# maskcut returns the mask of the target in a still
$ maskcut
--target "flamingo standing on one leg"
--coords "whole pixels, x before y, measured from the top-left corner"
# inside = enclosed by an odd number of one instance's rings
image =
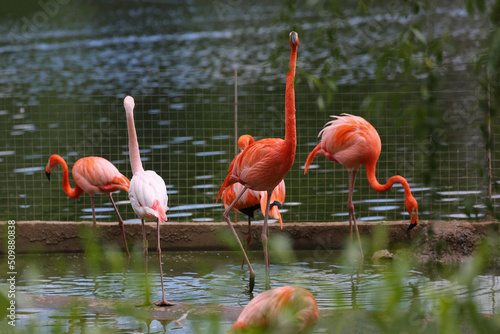
[[[150,170],[144,171],[140,157],[139,149],[133,114],[135,103],[133,97],[127,96],[124,100],[124,107],[126,111],[127,123],[129,139],[129,153],[133,176],[130,183],[129,198],[134,211],[141,219],[143,235],[143,244],[145,260],[146,288],[146,303],[149,303],[147,276],[147,262],[148,248],[145,227],[145,220],[153,220],[157,221],[157,249],[159,261],[161,283],[162,289],[162,299],[155,304],[161,306],[171,306],[175,304],[167,301],[165,297],[161,258],[160,229],[160,224],[168,219],[166,213],[167,209],[168,197],[164,180],[155,172]]]
[[[292,166],[294,161],[296,148],[296,130],[295,107],[294,81],[296,68],[297,48],[299,41],[297,32],[290,32],[289,37],[291,53],[286,82],[285,105],[285,125],[286,131],[284,140],[280,138],[268,138],[257,141],[251,144],[242,152],[236,156],[230,164],[228,173],[218,193],[217,202],[224,188],[236,183],[240,183],[244,186],[233,202],[225,211],[223,215],[238,243],[242,251],[250,272],[250,278],[249,291],[253,291],[255,279],[255,273],[252,268],[245,251],[233,227],[229,217],[230,211],[247,189],[267,192],[267,200],[262,233],[266,273],[266,279],[270,267],[267,242],[269,210],[273,189],[281,182]]]
[[[300,287],[285,286],[266,291],[254,297],[243,310],[236,321],[227,334],[264,332],[301,333],[312,330],[317,322],[319,313],[316,300],[312,294],[307,290]]]
[[[354,212],[354,207],[352,200],[356,174],[361,164],[365,165],[367,177],[371,187],[378,192],[386,192],[390,190],[395,183],[400,183],[405,191],[406,207],[407,212],[410,214],[411,220],[408,230],[412,229],[418,222],[418,204],[412,194],[408,183],[406,179],[398,175],[391,177],[385,185],[381,185],[377,180],[375,174],[376,165],[381,151],[381,140],[376,130],[371,124],[361,117],[347,114],[343,114],[340,116],[330,116],[336,119],[327,123],[320,133],[321,141],[309,155],[306,162],[305,167],[304,174],[306,174],[309,167],[315,156],[323,155],[330,160],[338,163],[348,169],[349,179],[349,195],[347,204],[349,213],[349,221],[351,229],[351,242],[352,240],[352,222],[354,222],[362,257],[363,255],[359,234]]]
[[[121,190],[129,191],[130,181],[123,175],[118,170],[112,163],[103,158],[94,156],[82,158],[76,161],[72,169],[72,173],[75,184],[75,189],[72,189],[69,182],[69,173],[67,163],[60,155],[55,154],[50,157],[45,170],[47,178],[50,180],[51,170],[58,165],[61,165],[63,170],[63,189],[67,196],[71,198],[78,198],[84,192],[88,193],[91,199],[93,222],[91,233],[86,247],[85,254],[86,255],[96,224],[94,200],[94,194],[101,193],[107,194],[117,215],[127,255],[130,257],[124,229],[124,224],[113,199],[111,193]]]
[[[259,209],[265,214],[265,210],[267,201],[267,192],[263,191],[256,191],[249,189],[240,197],[237,203],[233,206],[233,210],[248,216],[248,232],[246,240],[245,251],[247,251],[251,238],[251,221],[254,216],[254,212]],[[273,191],[271,201],[269,215],[271,218],[278,219],[280,223],[280,227],[283,228],[283,223],[279,209],[283,205],[285,198],[285,184],[283,179]],[[239,183],[235,183],[225,188],[222,194],[222,198],[225,208],[229,207],[236,197],[243,189],[243,185]],[[245,134],[238,139],[238,148],[242,151],[249,145],[255,141],[253,137]],[[243,258],[242,263],[243,268],[245,258]]]

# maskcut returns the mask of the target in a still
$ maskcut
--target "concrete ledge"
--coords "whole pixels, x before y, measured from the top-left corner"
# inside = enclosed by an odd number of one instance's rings
[[[16,253],[41,252],[83,252],[92,223],[89,222],[17,221],[15,225],[16,237]],[[162,249],[169,250],[226,250],[229,248],[221,240],[230,233],[226,223],[208,222],[167,222],[161,225],[161,235]],[[436,236],[442,235],[443,240],[456,239],[455,233],[466,233],[477,238],[471,238],[473,243],[492,226],[498,226],[498,222],[440,221],[422,221],[412,231],[406,231],[409,224],[406,220],[399,222],[358,222],[361,235],[370,236],[376,227],[382,225],[388,229],[389,245],[393,245],[401,242],[407,242],[431,229]],[[299,250],[321,250],[340,249],[350,234],[349,223],[331,222],[323,223],[286,223],[281,231],[278,224],[270,224],[270,234],[282,233],[290,238],[293,248]],[[98,242],[122,245],[121,232],[117,223],[97,223],[96,233]],[[130,248],[135,244],[142,245],[142,229],[140,223],[126,223],[125,228],[127,238]],[[147,238],[151,249],[156,249],[156,223],[146,223]],[[252,224],[252,241],[251,248],[260,249],[260,236],[262,229],[262,224]],[[0,228],[3,232],[0,241],[0,254],[5,254],[7,250],[7,222],[0,222]],[[243,243],[246,237],[247,229],[247,223],[235,223],[234,226]]]

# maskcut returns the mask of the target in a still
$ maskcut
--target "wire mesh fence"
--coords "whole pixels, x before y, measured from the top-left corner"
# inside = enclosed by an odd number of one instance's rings
[[[45,177],[45,168],[50,154],[61,154],[70,167],[80,158],[93,155],[109,159],[126,177],[132,177],[128,154],[128,142],[123,97],[130,94],[136,99],[135,120],[144,167],[155,171],[165,179],[169,196],[169,221],[222,221],[223,204],[214,201],[236,151],[235,143],[239,135],[251,134],[256,140],[267,137],[285,137],[284,116],[285,69],[248,67],[236,70],[156,69],[145,71],[7,71],[0,73],[0,112],[2,140],[0,159],[3,166],[0,177],[0,219],[78,221],[91,219],[90,200],[86,194],[77,199],[69,199],[62,190],[62,172],[59,167],[53,170],[50,183]],[[318,156],[307,175],[303,175],[303,167],[308,154],[318,142],[317,135],[331,115],[346,113],[363,116],[380,132],[382,151],[377,167],[377,178],[383,185],[391,175],[400,174],[409,180],[414,196],[419,202],[420,219],[483,218],[493,211],[499,195],[496,189],[498,156],[495,151],[500,123],[493,119],[491,130],[492,178],[488,178],[488,154],[484,126],[486,117],[479,107],[484,98],[474,77],[465,65],[445,67],[429,92],[428,77],[379,80],[358,77],[355,70],[344,70],[334,76],[336,86],[327,91],[319,89],[304,75],[299,75],[296,81],[297,151],[294,165],[286,178],[286,201],[281,210],[284,222],[347,221],[347,173],[344,167]],[[361,168],[356,184],[354,202],[359,220],[377,221],[407,219],[402,188],[397,185],[391,191],[381,194],[371,189]],[[98,221],[117,221],[107,196],[98,196],[96,201]],[[128,222],[136,219],[125,192],[114,195],[123,218]],[[487,187],[492,184],[493,190],[490,207]]]

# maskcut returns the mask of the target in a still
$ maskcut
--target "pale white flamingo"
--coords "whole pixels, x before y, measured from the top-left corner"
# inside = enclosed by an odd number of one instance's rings
[[[168,199],[165,182],[156,172],[149,170],[145,171],[142,166],[133,113],[135,105],[134,99],[128,95],[124,100],[124,107],[126,111],[127,123],[129,139],[129,153],[133,176],[130,183],[129,194],[130,202],[134,211],[141,219],[143,235],[143,244],[145,260],[146,286],[147,288],[147,263],[148,247],[145,228],[145,220],[153,220],[157,222],[157,249],[159,261],[161,283],[162,289],[162,299],[155,304],[159,306],[170,306],[174,304],[166,300],[165,295],[162,269],[161,254],[160,224],[167,220]],[[146,302],[149,301],[148,291],[146,291]]]

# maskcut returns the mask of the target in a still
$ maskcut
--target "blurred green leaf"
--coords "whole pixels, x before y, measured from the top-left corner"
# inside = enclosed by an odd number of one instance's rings
[[[420,30],[420,28],[416,26],[412,26],[411,25],[410,30],[414,35],[417,39],[419,41],[423,44],[426,44],[427,42],[426,38],[425,37]]]
[[[296,258],[292,246],[292,240],[285,234],[279,233],[281,234],[275,234],[271,233],[269,240],[269,248],[270,258],[273,263],[290,263],[296,261]]]
[[[500,25],[500,0],[496,0],[491,9],[491,12],[489,18],[491,22],[492,23],[496,26],[499,27]]]

